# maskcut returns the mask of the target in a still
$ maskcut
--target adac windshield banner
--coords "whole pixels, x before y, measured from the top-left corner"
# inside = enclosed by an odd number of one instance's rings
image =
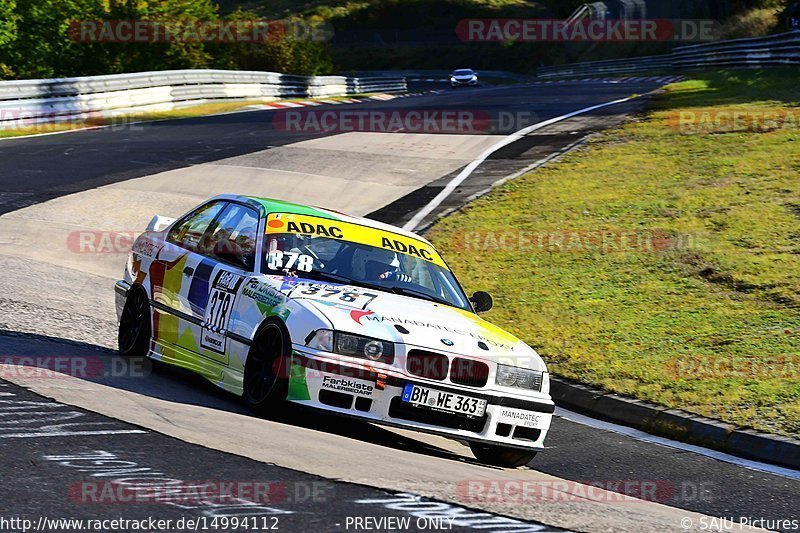
[[[443,268],[447,268],[444,261],[432,246],[422,241],[403,235],[375,228],[353,223],[312,216],[295,214],[278,213],[269,215],[266,225],[266,234],[295,234],[325,237],[390,250],[430,262]]]

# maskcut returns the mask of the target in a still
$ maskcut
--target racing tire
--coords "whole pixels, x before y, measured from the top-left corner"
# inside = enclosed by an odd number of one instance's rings
[[[288,379],[289,363],[291,355],[291,344],[289,336],[281,322],[277,320],[267,320],[259,329],[251,346],[245,366],[243,385],[243,399],[249,407],[260,414],[268,414],[276,409],[285,401],[288,391]]]
[[[538,452],[504,447],[502,446],[470,442],[469,444],[472,452],[476,459],[482,463],[494,466],[513,468],[524,466],[531,462]]]
[[[150,306],[146,292],[143,288],[134,287],[129,290],[123,310],[121,314],[118,331],[118,350],[121,355],[127,357],[146,357],[149,353],[149,347],[151,336]]]

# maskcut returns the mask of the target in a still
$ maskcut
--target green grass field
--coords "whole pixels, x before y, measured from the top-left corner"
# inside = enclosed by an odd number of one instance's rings
[[[616,392],[758,429],[793,435],[800,435],[800,129],[800,91],[794,71],[758,72],[746,71],[703,75],[668,87],[649,114],[604,134],[559,162],[506,184],[461,211],[438,222],[428,235],[444,252],[468,290],[486,289],[495,295],[496,307],[486,317],[511,330],[541,352],[553,373]]]

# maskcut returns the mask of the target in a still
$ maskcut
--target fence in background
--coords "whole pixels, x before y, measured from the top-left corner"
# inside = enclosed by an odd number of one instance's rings
[[[740,39],[677,47],[669,54],[617,60],[587,62],[540,68],[537,75],[541,78],[577,77],[582,76],[669,70],[688,70],[710,68],[754,68],[796,65],[800,65],[800,30],[763,37]]]

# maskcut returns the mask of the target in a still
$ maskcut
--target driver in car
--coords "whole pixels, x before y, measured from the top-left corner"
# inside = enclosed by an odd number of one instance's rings
[[[412,278],[408,275],[400,272],[400,260],[396,252],[389,250],[383,250],[375,248],[359,248],[353,253],[352,264],[353,274],[364,281],[389,281],[410,282]]]

